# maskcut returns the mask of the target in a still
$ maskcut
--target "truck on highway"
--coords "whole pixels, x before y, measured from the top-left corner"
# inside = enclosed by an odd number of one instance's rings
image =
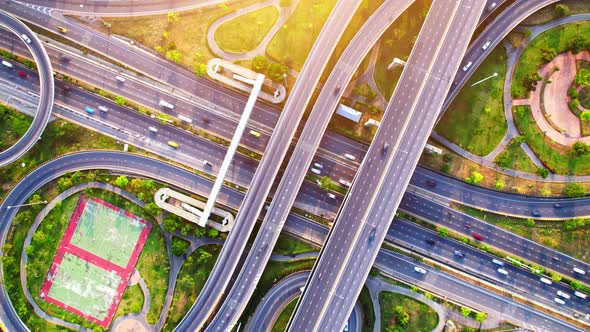
[[[589,296],[588,295],[579,291],[575,291],[574,294],[574,295],[583,299],[585,299]]]
[[[160,100],[159,103],[160,106],[165,107],[170,109],[174,109],[174,105],[171,104],[163,100]]]
[[[343,185],[347,187],[350,187],[351,185],[351,183],[350,182],[343,179],[339,179],[338,182]]]
[[[168,141],[168,145],[174,148],[178,148],[179,146],[179,144],[174,141]]]
[[[571,297],[570,295],[566,293],[561,291],[557,291],[557,295],[561,297],[566,299],[570,299]]]
[[[579,268],[575,267],[573,268],[573,272],[583,275],[585,275],[586,272],[583,270]]]
[[[190,124],[192,123],[192,119],[189,118],[183,115],[178,115],[178,118],[183,121]]]
[[[88,107],[85,107],[85,111],[90,114],[93,114],[95,112],[92,108]]]

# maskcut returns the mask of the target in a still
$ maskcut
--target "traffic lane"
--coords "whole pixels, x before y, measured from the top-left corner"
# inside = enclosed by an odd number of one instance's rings
[[[468,205],[480,207],[492,211],[525,217],[529,217],[540,220],[544,219],[571,218],[577,216],[586,216],[590,215],[590,205],[587,204],[588,198],[550,198],[544,197],[526,196],[497,191],[479,186],[474,186],[438,173],[434,171],[423,168],[418,168],[413,177],[411,183],[416,186],[438,194],[449,199],[461,202]]]
[[[410,193],[406,193],[407,200],[402,201],[401,209],[465,235],[470,236],[477,233],[483,236],[484,242],[529,261],[560,273],[566,276],[588,283],[590,279],[587,275],[581,275],[573,272],[574,267],[585,269],[589,265],[564,254],[517,235],[453,209],[439,204],[433,203],[430,199]]]
[[[458,65],[459,60],[475,27],[476,20],[483,8],[483,3],[478,4],[473,1],[465,0],[460,3],[451,1],[447,2],[442,1],[433,3],[429,13],[437,13],[436,17],[427,18],[412,53],[424,56],[432,54],[428,48],[432,45],[439,45],[430,62],[414,56],[415,62],[409,61],[410,65],[427,64],[425,68],[419,68],[427,71],[428,77],[417,89],[415,102],[410,106],[416,109],[407,115],[401,115],[407,122],[394,158],[387,164],[383,180],[383,188],[379,185],[377,194],[373,197],[376,205],[362,219],[367,221],[361,226],[360,236],[355,239],[343,265],[344,271],[337,281],[335,296],[331,297],[330,309],[321,325],[323,329],[329,328],[335,322],[340,321],[350,309],[347,305],[347,300],[358,296],[358,290],[366,277],[378,251],[373,243],[380,244],[399,204],[425,143],[434,124],[439,109],[450,86],[450,82]],[[380,129],[389,132],[396,132],[395,126],[385,118]],[[444,33],[442,38],[435,33],[434,29]],[[378,136],[374,144],[381,145]],[[401,104],[402,109],[409,106]],[[370,148],[369,155],[375,150]],[[373,259],[365,259],[368,255]],[[403,76],[400,83],[405,81]]]
[[[386,166],[380,156],[380,145],[385,141],[381,136],[386,135],[392,146],[400,139],[398,135],[404,132],[401,120],[407,118],[416,96],[414,95],[421,85],[426,73],[421,64],[430,64],[432,60],[424,49],[426,44],[437,45],[441,39],[442,29],[427,31],[427,25],[422,30],[400,80],[403,85],[398,85],[397,90],[403,89],[409,93],[395,93],[382,121],[381,127],[360,169],[354,184],[335,225],[331,230],[329,240],[324,246],[320,255],[320,260],[316,264],[302,300],[291,324],[290,330],[314,330],[317,322],[322,323],[325,308],[332,297],[331,293],[334,286],[339,280],[345,259],[351,252],[357,237],[367,240],[372,231],[364,227],[360,227],[360,223],[364,222],[364,215],[370,206],[369,199],[373,199],[373,191],[380,188],[380,179],[376,177]],[[388,109],[395,104],[397,121]],[[446,8],[440,8],[442,18],[451,12]],[[329,313],[327,319],[337,318],[333,313]],[[323,253],[330,253],[330,257],[326,259]],[[313,294],[313,298],[308,299],[307,294]],[[357,264],[358,259],[348,260]],[[363,197],[355,200],[350,197]],[[353,237],[353,243],[348,242]]]
[[[452,276],[417,262],[411,259],[386,250],[381,250],[374,264],[381,270],[406,282],[427,290],[440,296],[455,300],[462,304],[500,317],[509,321],[516,320],[530,328],[534,327],[548,332],[559,331],[584,331],[581,329],[505,297],[490,292],[479,287],[458,279]],[[413,270],[416,265],[428,271],[425,276]]]
[[[469,273],[487,281],[518,292],[522,296],[545,304],[550,307],[555,307],[559,312],[564,310],[560,308],[570,308],[579,312],[587,312],[590,307],[586,300],[576,297],[568,285],[561,283],[545,284],[540,281],[540,277],[522,268],[518,268],[509,262],[463,243],[446,237],[441,237],[435,232],[403,219],[395,219],[387,233],[388,240],[401,241],[402,245],[406,247],[418,248],[427,255],[446,264]],[[558,291],[568,294],[572,299],[564,299],[566,306],[557,305],[554,301]],[[493,263],[492,258],[504,262],[503,267]],[[499,267],[508,272],[507,276],[498,271]],[[464,257],[457,256],[456,251],[460,252]],[[427,242],[434,240],[434,244]],[[570,315],[570,311],[564,314]]]

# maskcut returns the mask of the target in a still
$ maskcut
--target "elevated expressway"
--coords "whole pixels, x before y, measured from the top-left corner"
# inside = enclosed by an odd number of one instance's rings
[[[329,59],[339,40],[361,1],[357,0],[338,0],[315,42],[299,75],[266,148],[269,153],[264,154],[252,180],[236,217],[234,226],[227,239],[222,249],[215,265],[201,293],[187,314],[176,328],[181,331],[198,331],[203,329],[219,305],[223,303],[222,312],[214,317],[226,317],[223,309],[228,301],[223,300],[228,285],[244,251],[248,240],[269,193],[301,119],[318,81]],[[230,307],[228,314],[239,316],[241,312]],[[274,243],[263,244],[265,250],[271,251]],[[256,243],[251,252],[256,250]],[[252,290],[254,286],[248,285]],[[251,269],[247,265],[246,270]]]
[[[434,0],[430,10],[382,120],[381,124],[356,176],[350,191],[331,230],[289,324],[288,331],[334,331],[342,329],[373,263],[395,213],[449,89],[477,22],[486,2],[479,0]]]
[[[325,84],[315,104],[297,143],[255,240],[244,263],[244,268],[238,276],[222,307],[209,327],[210,331],[224,331],[230,329],[235,325],[254,290],[268,260],[306,175],[322,136],[347,84],[362,60],[382,34],[390,25],[413,1],[409,0],[387,0],[382,4],[357,33],[342,55]],[[272,147],[267,147],[268,153],[276,153]],[[256,220],[258,215],[251,215],[252,220]],[[291,101],[295,96],[290,96]]]
[[[9,31],[17,35],[21,41],[31,53],[39,69],[40,81],[40,100],[36,114],[27,132],[13,145],[0,153],[0,167],[5,166],[15,161],[25,154],[37,141],[41,136],[50,118],[53,105],[54,93],[53,70],[48,56],[43,46],[35,34],[24,24],[4,11],[0,10],[0,27]],[[30,39],[30,43],[25,42],[20,35],[24,34]]]
[[[127,153],[103,151],[90,151],[71,154],[49,161],[33,171],[15,186],[0,205],[0,220],[11,221],[18,212],[18,209],[6,209],[10,205],[24,204],[32,194],[43,186],[66,173],[87,170],[103,169],[118,173],[124,173],[133,176],[150,178],[190,192],[199,193],[207,193],[213,182],[188,171],[155,159]],[[378,268],[407,282],[415,283],[428,290],[462,303],[490,312],[496,312],[507,320],[515,322],[528,322],[529,326],[543,328],[547,331],[579,331],[575,327],[507,298],[499,296],[455,278],[449,275],[382,249],[375,263]],[[310,221],[297,215],[290,214],[284,228],[287,232],[320,246],[328,234],[328,228]],[[4,284],[0,282],[0,320],[7,331],[18,332],[27,330],[24,324],[18,317],[8,297]],[[225,199],[224,204],[232,208],[238,208],[244,195],[237,191],[224,187],[223,191]],[[0,249],[4,246],[11,223],[6,221],[0,225]],[[419,265],[429,271],[429,277],[424,280],[416,278],[412,271],[415,265]],[[472,303],[473,299],[482,300]]]

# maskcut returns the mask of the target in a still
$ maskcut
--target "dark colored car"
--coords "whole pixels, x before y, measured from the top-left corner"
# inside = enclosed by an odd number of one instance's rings
[[[430,179],[426,181],[427,185],[431,187],[436,187],[436,183],[437,185],[436,181]]]
[[[372,245],[374,241],[375,237],[376,228],[374,227],[371,231],[370,235],[369,236],[369,244]]]
[[[19,76],[24,78],[27,77],[27,74],[22,71],[17,71],[17,73]]]
[[[477,233],[473,233],[473,237],[478,240],[481,241],[485,240],[484,239],[484,238],[481,234]]]
[[[432,239],[427,239],[424,241],[430,245],[434,245],[433,246],[437,243]]]

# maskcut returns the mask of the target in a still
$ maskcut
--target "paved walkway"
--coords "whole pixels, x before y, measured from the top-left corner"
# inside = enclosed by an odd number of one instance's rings
[[[374,332],[381,332],[381,313],[378,293],[385,291],[399,293],[417,300],[426,304],[434,310],[437,314],[439,319],[438,324],[432,331],[443,331],[446,320],[446,312],[444,307],[437,303],[424,297],[424,295],[412,292],[405,288],[393,285],[385,281],[381,278],[375,278],[369,277],[366,282],[373,304],[375,312],[375,321]]]
[[[269,0],[236,11],[222,17],[213,22],[210,26],[207,33],[207,38],[208,44],[212,51],[220,57],[225,60],[232,62],[240,60],[249,60],[259,55],[266,56],[266,48],[268,44],[289,18],[296,8],[298,4],[299,0],[292,0],[290,7],[280,7],[280,0]],[[231,20],[239,16],[253,12],[268,6],[274,6],[279,12],[279,16],[275,23],[256,48],[250,51],[239,53],[230,52],[222,50],[217,44],[215,37],[215,33],[219,26],[226,22]],[[289,69],[289,74],[294,77],[298,77],[299,73],[295,70]]]
[[[590,21],[590,14],[580,14],[566,17],[552,21],[542,25],[528,27],[532,33],[523,44],[521,48],[514,48],[505,41],[508,56],[507,65],[507,71],[504,89],[504,110],[508,128],[507,133],[499,145],[491,153],[484,157],[478,156],[469,152],[435,132],[432,132],[431,137],[438,141],[454,152],[467,159],[486,167],[494,170],[499,173],[514,177],[535,181],[556,182],[570,182],[575,181],[586,182],[590,182],[590,175],[584,176],[573,176],[550,174],[544,181],[539,175],[508,169],[503,169],[494,164],[494,159],[499,153],[504,150],[512,137],[520,135],[516,128],[512,114],[512,105],[525,105],[530,104],[531,97],[528,99],[521,99],[513,101],[510,93],[512,83],[513,75],[517,61],[528,44],[536,37],[543,32],[561,25],[582,21]],[[524,144],[521,146],[530,159],[539,167],[544,167],[541,162],[528,145]],[[537,89],[540,93],[541,89]]]
[[[349,83],[344,94],[349,96],[353,94],[352,90],[356,87],[366,83],[377,93],[377,97],[374,101],[370,103],[378,107],[384,111],[389,103],[384,96],[383,96],[374,79],[375,70],[375,66],[378,58],[380,46],[381,41],[378,41],[372,49],[369,55],[370,56],[368,65],[364,72],[358,77],[354,80]],[[367,102],[366,99],[362,101]]]
[[[286,261],[284,262],[299,260],[304,259],[317,258],[317,257],[319,253],[318,251],[310,251],[312,252],[307,252],[294,255],[288,255],[272,254],[270,258],[271,260],[276,261]]]

